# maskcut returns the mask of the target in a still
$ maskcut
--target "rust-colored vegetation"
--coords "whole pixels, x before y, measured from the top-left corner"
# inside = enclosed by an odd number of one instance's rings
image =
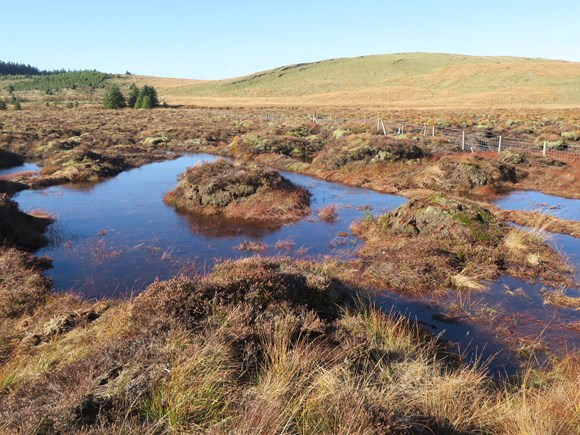
[[[375,288],[389,288],[413,294],[443,290],[451,286],[461,290],[479,290],[485,288],[482,283],[504,273],[530,280],[540,278],[551,284],[570,283],[572,270],[559,255],[546,244],[539,233],[529,232],[508,227],[482,204],[439,194],[412,200],[393,211],[375,218],[371,216],[353,224],[351,228],[353,233],[363,238],[366,243],[358,252],[366,261],[362,278]]]
[[[180,178],[177,187],[166,194],[164,201],[168,204],[193,213],[213,215],[222,215],[227,218],[243,219],[277,224],[296,221],[309,213],[310,194],[304,189],[296,186],[276,172],[256,165],[219,160],[212,163],[206,163],[189,168]]]
[[[17,174],[0,178],[0,361],[0,433],[197,433],[515,433],[576,434],[580,399],[580,362],[577,350],[551,360],[551,366],[524,370],[521,376],[501,383],[487,375],[483,367],[463,361],[425,331],[396,315],[388,315],[360,300],[368,289],[391,289],[413,295],[445,291],[450,286],[462,291],[481,291],[489,280],[504,274],[565,287],[571,278],[571,269],[543,240],[543,229],[576,234],[575,224],[551,218],[545,221],[530,213],[499,212],[484,201],[514,189],[534,189],[578,198],[580,190],[580,164],[522,153],[483,153],[466,156],[442,135],[385,135],[369,123],[305,123],[306,110],[271,109],[265,118],[262,110],[156,109],[152,111],[48,108],[23,105],[23,110],[2,113],[0,148],[17,155],[7,166],[27,158],[43,166],[40,173]],[[410,197],[410,202],[385,215],[365,218],[351,227],[365,242],[354,261],[300,261],[287,258],[253,258],[219,263],[211,273],[156,282],[135,299],[90,301],[68,292],[56,294],[42,272],[51,262],[25,252],[47,242],[41,232],[48,221],[21,213],[8,195],[22,189],[69,182],[96,181],[124,170],[187,152],[208,152]],[[221,162],[189,169],[167,201],[183,207],[197,197],[196,212],[283,222],[299,219],[308,212],[308,193],[290,185],[276,173],[256,165]],[[558,138],[578,142],[578,111],[395,111],[387,113],[367,112],[394,120],[556,142]],[[543,292],[546,303],[576,309],[578,301],[563,290]],[[273,248],[291,253],[295,242],[281,239]],[[360,117],[356,110],[329,109],[335,116]],[[504,221],[511,220],[533,227],[532,231],[510,228]],[[264,247],[247,243],[240,248],[256,250]]]

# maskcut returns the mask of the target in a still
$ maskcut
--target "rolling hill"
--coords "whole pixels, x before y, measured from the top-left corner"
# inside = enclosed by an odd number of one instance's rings
[[[290,65],[237,78],[215,81],[179,81],[155,78],[161,97],[170,103],[218,106],[268,105],[293,106],[345,106],[406,108],[509,107],[550,107],[559,108],[580,106],[580,63],[554,60],[507,57],[491,57],[422,53],[405,53],[325,60],[319,62]]]

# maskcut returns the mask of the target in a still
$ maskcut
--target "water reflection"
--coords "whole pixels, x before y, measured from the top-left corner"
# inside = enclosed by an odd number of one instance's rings
[[[264,255],[289,255],[305,257],[315,257],[325,255],[349,255],[357,246],[357,240],[352,237],[344,237],[352,221],[364,217],[364,209],[371,207],[375,213],[383,213],[405,202],[404,198],[340,185],[293,173],[282,173],[296,183],[311,191],[311,214],[297,223],[276,228],[210,217],[194,216],[178,212],[162,202],[163,195],[175,186],[177,178],[188,167],[200,162],[214,161],[217,157],[199,154],[148,165],[122,173],[113,178],[97,184],[57,186],[41,190],[21,192],[15,197],[23,210],[39,208],[49,211],[59,218],[49,229],[51,244],[37,254],[53,257],[53,268],[48,273],[58,290],[73,289],[91,297],[99,297],[139,292],[155,279],[165,279],[194,266],[207,270],[219,258],[238,258],[255,254],[235,249],[239,244],[249,240],[263,243],[266,247]],[[315,211],[328,204],[337,204],[337,221],[331,224],[320,222]]]

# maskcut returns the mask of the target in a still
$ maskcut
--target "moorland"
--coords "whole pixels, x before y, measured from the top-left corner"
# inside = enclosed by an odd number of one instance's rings
[[[549,242],[552,231],[578,238],[580,222],[540,211],[502,209],[494,202],[516,191],[533,191],[580,200],[580,164],[571,152],[580,143],[578,64],[558,61],[413,54],[357,58],[286,67],[220,83],[109,75],[94,83],[50,89],[28,76],[3,76],[1,99],[20,101],[0,113],[0,165],[15,168],[24,161],[35,162],[40,169],[0,176],[0,430],[6,433],[154,433],[177,432],[240,433],[576,433],[580,424],[580,354],[576,264]],[[234,217],[254,222],[290,196],[287,190],[272,199],[260,196],[275,186],[292,189],[275,171],[285,171],[404,197],[406,203],[384,214],[362,209],[361,218],[351,222],[347,237],[360,242],[349,258],[255,255],[218,261],[211,270],[187,270],[167,280],[156,280],[132,297],[87,299],[80,290],[55,290],[48,274],[52,259],[37,255],[38,249],[56,241],[46,230],[58,217],[45,210],[19,210],[17,193],[60,185],[98,184],[129,170],[191,153],[208,153],[228,159],[188,170],[165,201],[212,215],[223,202]],[[439,304],[438,317],[449,324],[479,325],[516,356],[515,369],[498,373],[490,361],[470,358],[424,324],[396,310],[383,310],[373,302],[386,291]],[[542,330],[555,325],[568,344],[540,335],[531,338],[513,324],[526,322],[478,302],[495,280],[505,276],[541,286],[541,310],[567,315],[545,322],[527,314]],[[130,83],[154,85],[168,108],[106,110],[99,103],[111,82],[127,93]],[[532,144],[531,148],[466,152],[444,129],[453,129],[484,137],[500,136]],[[307,192],[292,190],[300,203],[275,214],[285,225],[307,214]],[[504,289],[506,299],[533,297],[531,289]],[[337,216],[333,206],[313,213],[330,225]],[[390,125],[426,126],[425,131],[392,129]],[[389,129],[377,128],[377,118],[383,119]],[[543,142],[555,144],[543,154]]]

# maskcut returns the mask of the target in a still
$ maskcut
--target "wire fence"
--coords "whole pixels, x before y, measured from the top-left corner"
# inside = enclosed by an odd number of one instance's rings
[[[425,124],[419,125],[393,121],[386,122],[382,119],[360,118],[356,119],[327,117],[314,114],[308,118],[313,122],[320,124],[324,123],[347,124],[359,124],[376,125],[376,131],[385,135],[422,135],[442,138],[455,145],[459,151],[468,152],[495,151],[499,152],[516,151],[540,154],[553,157],[575,159],[580,156],[580,143],[562,139],[557,141],[543,141],[519,139],[493,135],[489,133],[481,133],[461,130]]]
[[[381,118],[374,118],[368,117],[354,118],[338,117],[315,113],[310,115],[290,115],[278,113],[247,113],[224,109],[197,109],[217,115],[236,120],[240,122],[245,120],[252,119],[270,122],[283,122],[294,120],[319,124],[329,124],[342,125],[349,124],[360,125],[365,124],[375,128],[377,133],[396,136],[401,135],[419,135],[437,137],[455,145],[458,151],[469,152],[494,151],[498,152],[515,151],[534,153],[560,158],[575,159],[580,157],[580,143],[563,139],[556,141],[543,141],[519,139],[493,135],[489,133],[481,133],[425,124],[415,124],[397,121],[386,121]]]

